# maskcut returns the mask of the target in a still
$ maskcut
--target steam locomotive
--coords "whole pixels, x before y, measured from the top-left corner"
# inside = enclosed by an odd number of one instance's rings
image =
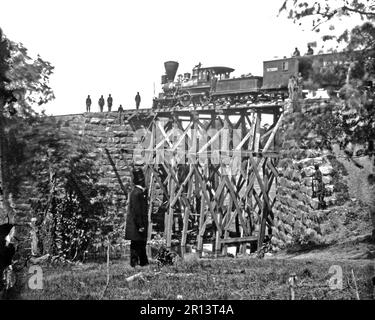
[[[184,73],[175,79],[179,64],[175,61],[168,61],[164,63],[166,73],[161,77],[162,91],[158,97],[153,100],[153,108],[180,106],[185,107],[192,106],[205,106],[211,103],[220,105],[228,103],[232,104],[241,103],[275,102],[284,101],[288,96],[288,83],[292,76],[301,78],[301,86],[308,82],[312,69],[318,68],[322,75],[330,71],[335,74],[337,69],[344,72],[348,57],[345,52],[313,55],[299,56],[267,61],[263,61],[263,77],[250,74],[235,78],[229,76],[235,70],[228,67],[218,66],[202,68],[200,63],[192,69],[192,74]],[[337,89],[344,84],[333,77],[323,77],[323,81],[320,81],[321,88],[337,93]]]

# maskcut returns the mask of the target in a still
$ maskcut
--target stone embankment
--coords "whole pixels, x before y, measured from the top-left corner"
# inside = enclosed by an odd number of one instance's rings
[[[278,166],[279,176],[276,193],[276,200],[274,208],[274,225],[272,229],[273,236],[272,241],[273,249],[277,251],[293,244],[326,244],[332,241],[332,232],[334,232],[330,215],[331,210],[343,204],[349,197],[347,187],[344,182],[344,177],[347,173],[344,167],[336,158],[330,147],[325,145],[322,137],[317,134],[316,128],[312,127],[313,119],[332,109],[332,105],[326,102],[305,100],[294,105],[294,111],[291,104],[286,111],[284,121],[281,130],[281,138],[283,143]],[[315,165],[318,165],[321,172],[324,186],[324,201],[327,206],[323,209],[319,206],[319,202],[316,192],[316,181],[314,181]]]

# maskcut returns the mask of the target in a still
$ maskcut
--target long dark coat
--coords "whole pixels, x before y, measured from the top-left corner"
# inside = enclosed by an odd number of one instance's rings
[[[3,270],[7,267],[12,264],[12,259],[15,253],[15,248],[13,244],[8,244],[10,245],[6,246],[6,238],[7,236],[10,232],[13,226],[12,224],[4,224],[0,225],[0,281],[1,283],[2,279]]]
[[[143,191],[139,187],[134,187],[130,195],[129,200],[129,204],[127,216],[126,220],[125,239],[129,240],[138,241],[147,241],[148,217],[147,192],[147,190]],[[143,227],[145,232],[140,233],[139,229]]]

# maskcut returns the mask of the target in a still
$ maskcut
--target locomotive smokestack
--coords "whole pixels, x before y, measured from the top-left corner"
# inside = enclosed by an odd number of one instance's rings
[[[178,62],[174,61],[168,61],[164,63],[166,74],[168,78],[169,81],[174,81],[175,75],[176,75],[179,64]]]

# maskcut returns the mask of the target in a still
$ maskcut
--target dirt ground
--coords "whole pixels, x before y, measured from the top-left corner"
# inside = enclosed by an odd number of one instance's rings
[[[309,250],[288,250],[280,252],[271,256],[276,259],[303,259],[326,260],[373,260],[375,266],[375,244],[371,242],[371,233],[366,235],[358,236],[354,236],[342,242],[329,246],[325,247],[313,248]]]

